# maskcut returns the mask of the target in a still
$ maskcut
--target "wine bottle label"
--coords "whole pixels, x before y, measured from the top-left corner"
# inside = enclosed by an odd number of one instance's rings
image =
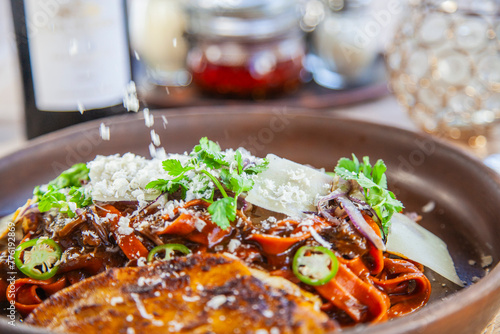
[[[125,15],[122,0],[25,0],[26,21],[29,41],[29,48],[36,105],[39,110],[48,111],[73,111],[104,108],[121,103],[127,83],[131,80],[129,54],[126,31]]]

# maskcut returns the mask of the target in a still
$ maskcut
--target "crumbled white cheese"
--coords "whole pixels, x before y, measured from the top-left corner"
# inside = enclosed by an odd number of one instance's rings
[[[130,222],[130,218],[126,217],[120,217],[118,224],[119,227],[117,231],[119,234],[126,235],[130,235],[132,232],[133,234],[134,229],[129,226]]]
[[[303,217],[305,212],[311,211],[313,212],[317,211],[316,207],[318,195],[321,196],[328,194],[333,181],[333,177],[312,168],[270,154],[266,157],[269,161],[269,165],[267,170],[257,175],[254,179],[255,185],[246,198],[248,202],[266,209],[282,213],[292,217]]]
[[[191,179],[190,187],[187,191],[185,200],[188,201],[195,199],[204,198],[210,198],[213,190],[214,189],[214,185],[210,178],[204,174],[198,174],[193,171],[190,171],[185,174]],[[215,170],[212,174],[216,175]]]
[[[206,306],[213,309],[217,309],[225,303],[226,303],[227,299],[228,298],[224,295],[219,295],[215,296],[210,300],[207,302]]]
[[[70,210],[74,212],[77,210],[77,206],[75,202],[69,202],[67,203]]]
[[[115,305],[120,304],[124,302],[123,298],[119,296],[117,297],[112,297],[110,301],[111,306],[117,306]]]
[[[141,257],[137,259],[137,266],[139,267],[146,266],[147,264],[147,259],[145,257]]]
[[[131,153],[127,153],[122,156],[118,155],[104,156],[98,156],[92,161],[88,163],[90,182],[88,186],[92,189],[92,199],[100,201],[112,201],[135,200],[140,196],[144,195],[144,200],[153,200],[159,195],[158,191],[151,189],[146,190],[145,186],[153,180],[170,178],[163,169],[161,160],[154,159],[149,160]]]
[[[178,332],[183,329],[183,325],[180,323],[174,320],[168,322],[169,328],[168,327],[169,332]]]
[[[225,156],[224,160],[228,162],[232,165],[236,165],[236,161],[235,157],[237,150],[241,155],[244,167],[248,166],[257,165],[263,162],[263,159],[254,156],[246,149],[241,147],[236,150],[232,149],[231,148],[224,151]]]
[[[152,278],[140,277],[137,282],[137,285],[141,287],[146,286],[154,286],[159,284],[163,281],[161,279],[157,278]]]
[[[196,302],[200,300],[200,297],[198,296],[188,297],[190,296],[183,295],[182,297],[184,301],[189,302]]]
[[[228,251],[232,253],[234,253],[237,248],[241,245],[241,242],[237,239],[231,239],[228,245]]]
[[[117,214],[107,213],[107,215],[103,217],[101,217],[100,222],[101,223],[110,222],[108,221],[113,220],[119,216]]]
[[[138,282],[137,280],[137,285],[141,287],[145,285],[145,277],[139,277]]]
[[[197,231],[200,232],[201,232],[206,225],[206,222],[203,220],[196,217],[195,216],[196,220],[194,225]]]
[[[274,312],[268,309],[263,311],[263,316],[267,318],[272,318],[274,316]]]

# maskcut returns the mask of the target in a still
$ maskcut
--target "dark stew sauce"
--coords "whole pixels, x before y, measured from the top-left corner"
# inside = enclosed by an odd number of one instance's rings
[[[251,267],[264,270],[272,275],[281,276],[297,284],[303,289],[320,296],[323,303],[322,310],[344,327],[367,322],[378,322],[413,312],[426,304],[430,294],[430,283],[423,274],[421,265],[405,260],[394,258],[377,249],[357,232],[340,205],[334,211],[340,223],[335,225],[315,213],[298,220],[293,220],[248,204],[240,205],[236,220],[229,229],[223,230],[211,221],[207,211],[208,203],[202,200],[194,200],[186,203],[181,202],[167,214],[161,206],[153,204],[141,210],[137,210],[137,203],[131,202],[98,203],[81,211],[75,218],[71,219],[44,213],[32,213],[22,218],[23,241],[45,236],[51,238],[61,247],[63,254],[56,276],[44,281],[30,279],[18,271],[15,281],[10,280],[8,254],[5,250],[0,258],[0,301],[4,306],[14,302],[21,316],[25,316],[52,294],[65,287],[115,267],[146,265],[145,255],[157,245],[176,243],[185,245],[193,252],[230,253],[241,259]],[[341,264],[336,278],[321,286],[311,286],[300,281],[292,272],[292,258],[301,246],[322,246],[322,241],[327,241]],[[129,217],[125,221],[134,231],[124,235],[120,229],[124,227],[120,217]],[[361,211],[367,222],[378,232],[378,227],[371,218],[369,211]],[[9,296],[8,290],[16,289],[15,297]],[[349,288],[345,287],[345,281],[349,281]]]

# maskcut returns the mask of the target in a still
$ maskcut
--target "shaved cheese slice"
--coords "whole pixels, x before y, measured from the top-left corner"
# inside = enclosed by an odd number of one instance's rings
[[[445,278],[458,285],[463,287],[464,284],[457,275],[454,264],[446,245],[441,239],[406,216],[397,212],[391,219],[391,225],[387,239],[387,251],[399,255],[417,262],[433,270]]]
[[[318,198],[327,194],[331,191],[333,177],[317,170],[271,154],[266,157],[269,161],[269,165],[267,170],[257,175],[255,179],[255,185],[249,192],[246,200],[250,203],[268,210],[282,213],[291,217],[301,217],[305,216],[304,212],[317,212],[316,206]]]

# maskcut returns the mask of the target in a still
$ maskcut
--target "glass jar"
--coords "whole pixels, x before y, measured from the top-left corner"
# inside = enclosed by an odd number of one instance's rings
[[[495,125],[500,122],[500,55],[498,51],[500,32],[499,5],[497,1],[491,0],[479,1],[457,0],[423,0],[412,2],[406,16],[401,22],[387,56],[387,66],[389,70],[391,86],[400,103],[408,112],[413,121],[428,133],[464,142],[473,148],[485,147]]]
[[[315,82],[322,86],[332,89],[345,89],[369,84],[379,78],[380,69],[376,67],[376,63],[379,47],[377,35],[381,29],[373,17],[371,5],[372,0],[324,0],[322,11],[318,11],[315,16],[322,16],[312,33],[311,43],[313,52],[308,56],[306,68],[312,73]]]
[[[186,23],[186,17],[181,0],[140,0],[132,3],[133,7],[131,9],[134,24],[132,24],[132,44],[138,56],[145,66],[145,70],[146,80],[148,84],[173,87],[178,86],[187,86],[191,80],[190,72],[186,69],[186,59],[188,47],[187,42],[184,36]]]
[[[237,97],[252,97],[256,99],[265,98],[273,95],[295,91],[301,83],[300,79],[305,49],[304,35],[300,28],[299,17],[295,1],[285,0],[268,1],[264,0],[256,1],[216,1],[191,0],[187,6],[190,19],[188,28],[191,44],[187,62],[193,78],[193,82],[206,92]]]

